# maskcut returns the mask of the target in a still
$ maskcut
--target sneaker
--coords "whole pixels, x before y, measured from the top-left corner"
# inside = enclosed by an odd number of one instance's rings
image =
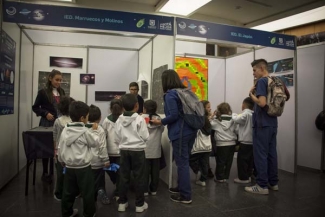
[[[200,180],[196,181],[196,184],[201,186],[204,187],[206,186],[206,182],[204,181],[198,181]]]
[[[169,188],[169,192],[175,194],[179,193],[179,189],[177,188]]]
[[[156,196],[157,194],[157,192],[152,192],[150,193],[152,196]]]
[[[170,198],[172,201],[179,203],[188,204],[192,203],[192,200],[187,200],[178,195],[171,195]]]
[[[214,175],[211,168],[209,168],[208,173],[208,178],[214,178]]]
[[[149,194],[150,193],[146,192],[144,194],[145,198],[147,196],[149,196]]]
[[[224,183],[228,180],[225,179],[219,180],[215,178],[214,177],[214,181],[220,183]]]
[[[119,204],[118,209],[119,212],[125,212],[127,207],[128,207],[128,202],[127,202],[123,204]]]
[[[141,213],[145,211],[147,208],[148,210],[148,205],[145,201],[143,205],[143,206],[138,207],[137,205],[136,207],[136,211],[137,213]]]
[[[62,199],[58,197],[54,194],[54,199],[59,202],[61,202]]]
[[[235,178],[234,181],[236,183],[242,184],[246,184],[251,183],[251,178],[250,178],[247,180],[242,180],[238,178]]]
[[[269,194],[269,190],[266,188],[262,188],[258,185],[256,183],[256,185],[249,187],[245,187],[245,191],[251,193],[256,194],[267,195]]]
[[[279,191],[279,186],[278,185],[274,185],[274,186],[269,185],[268,188],[274,191]]]
[[[77,215],[78,213],[78,209],[73,209],[73,212],[71,216],[69,217],[73,217]]]

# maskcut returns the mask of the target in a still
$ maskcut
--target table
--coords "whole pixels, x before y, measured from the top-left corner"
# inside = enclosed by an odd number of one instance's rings
[[[29,172],[29,166],[33,163],[34,160],[33,181],[33,185],[35,185],[36,167],[36,161],[37,159],[48,158],[53,158],[54,154],[53,139],[53,127],[37,127],[23,132],[22,134],[23,138],[23,142],[25,153],[27,160],[26,176],[25,189],[25,195],[28,195]]]

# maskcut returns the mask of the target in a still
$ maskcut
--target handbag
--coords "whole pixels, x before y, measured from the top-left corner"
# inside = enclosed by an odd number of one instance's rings
[[[210,135],[207,135],[203,134],[201,130],[198,130],[196,138],[192,149],[191,154],[193,154],[201,152],[210,152],[212,149],[212,145]]]

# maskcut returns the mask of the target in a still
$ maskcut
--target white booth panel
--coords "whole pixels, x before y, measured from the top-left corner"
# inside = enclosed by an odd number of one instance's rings
[[[193,54],[202,55],[206,55],[206,45],[205,43],[201,43],[185,41],[177,41],[176,39],[175,46],[175,52],[176,56],[182,56],[186,53]]]
[[[26,31],[31,38],[32,38],[34,42],[39,43],[47,44],[70,45],[95,46],[112,47],[129,48],[138,49],[150,39],[146,38],[127,37],[107,35],[93,34],[80,33],[64,32],[47,31],[35,30],[27,30]]]
[[[32,128],[32,119],[33,115],[31,110],[33,103],[33,98],[32,94],[33,90],[32,82],[33,78],[33,57],[34,47],[31,41],[26,37],[23,32],[21,39],[21,51],[20,80],[20,96],[19,119],[19,135],[23,135],[21,133]],[[23,144],[22,136],[19,136],[19,145],[20,143],[19,152],[19,169],[21,169],[25,166],[27,161]]]
[[[278,165],[279,169],[293,173],[295,172],[295,111],[295,87],[288,87],[291,96],[290,100],[286,103],[284,112],[281,117],[278,118],[278,126],[277,143],[278,161]],[[256,50],[255,59],[263,58],[270,62],[283,59],[290,58],[294,58],[294,51],[290,50],[271,48],[264,48],[262,49]],[[294,74],[294,71],[289,72],[288,73]],[[278,73],[275,74],[278,75]]]
[[[14,177],[18,172],[18,150],[23,148],[23,144],[19,144],[19,139],[17,138],[22,136],[18,134],[18,115],[19,107],[18,109],[19,89],[19,78],[20,74],[19,70],[20,60],[20,30],[16,24],[10,23],[3,23],[2,29],[16,42],[15,56],[14,91],[14,114],[8,115],[1,115],[0,118],[1,127],[0,134],[1,141],[0,150],[0,169],[1,173],[0,178],[0,189]]]
[[[71,73],[70,96],[76,100],[85,101],[86,99],[86,86],[80,84],[80,73],[86,73],[87,67],[87,48],[59,47],[47,46],[43,46],[36,45],[34,48],[34,57],[33,92],[33,103],[36,98],[38,90],[39,71],[51,72],[54,68],[64,73]],[[63,57],[83,58],[83,64],[82,68],[68,68],[50,67],[50,56]],[[33,114],[32,124],[34,128],[39,125],[40,118]]]
[[[242,109],[242,104],[243,100],[247,97],[250,90],[254,83],[253,71],[252,70],[251,63],[254,59],[254,54],[255,53],[252,52],[232,57],[226,59],[226,85],[225,102],[229,103],[234,113],[241,113]]]
[[[89,68],[88,73],[92,74],[96,74],[96,80],[94,85],[88,85],[87,98],[87,105],[93,104],[97,106],[101,109],[102,116],[102,120],[109,115],[109,102],[103,101],[95,101],[95,91],[126,91],[126,93],[129,93],[129,83],[137,81],[138,67],[138,52],[136,51],[117,50],[97,49],[89,49]]]
[[[298,147],[297,165],[320,170],[321,166],[322,136],[322,132],[317,129],[315,125],[315,117],[323,110],[324,96],[324,84],[325,62],[325,44],[321,45],[304,47],[297,50],[297,64],[298,72],[297,70],[298,94],[298,134],[297,149]]]

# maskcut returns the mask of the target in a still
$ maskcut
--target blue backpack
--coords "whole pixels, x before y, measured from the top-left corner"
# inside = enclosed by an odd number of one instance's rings
[[[197,96],[189,89],[187,88],[183,88],[185,89],[175,89],[178,95],[178,96],[182,103],[183,110],[183,114],[181,114],[181,115],[186,123],[191,127],[195,129],[200,129],[204,126],[205,122],[205,110],[203,104],[199,101]]]

